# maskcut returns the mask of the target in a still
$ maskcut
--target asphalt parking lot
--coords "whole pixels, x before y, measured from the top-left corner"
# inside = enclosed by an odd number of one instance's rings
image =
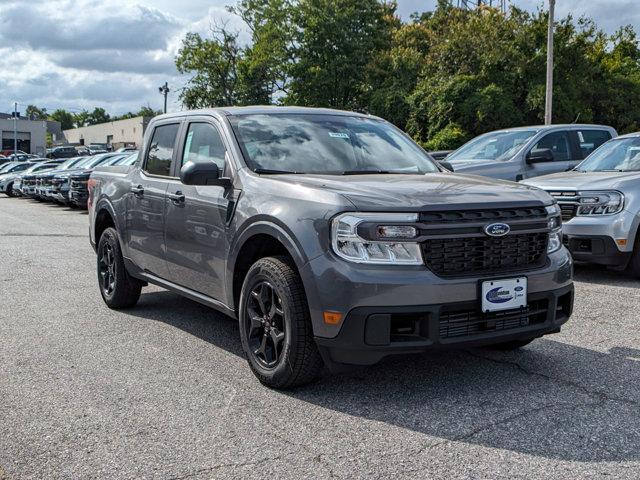
[[[576,307],[574,316],[562,333],[538,340],[515,354],[478,350],[390,359],[372,368],[340,376],[325,376],[320,383],[291,392],[275,392],[260,385],[245,364],[235,321],[177,295],[151,287],[146,289],[137,308],[123,313],[106,309],[96,287],[94,254],[87,239],[87,213],[29,200],[0,197],[0,479],[85,478],[125,478],[192,479],[217,478],[416,478],[639,478],[640,470],[640,281],[595,268],[579,267],[576,273]]]

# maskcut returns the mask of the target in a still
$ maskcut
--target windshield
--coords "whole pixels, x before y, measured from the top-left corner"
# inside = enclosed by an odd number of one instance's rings
[[[10,162],[0,166],[0,173],[3,173],[8,172],[12,168],[17,165],[19,165],[19,163],[15,162]]]
[[[384,121],[369,118],[353,116],[309,114],[257,114],[230,117],[231,123],[249,167],[258,173],[304,173],[327,174],[388,173],[416,174],[440,171],[426,153],[397,129]]]
[[[128,155],[124,158],[115,163],[115,165],[120,165],[120,166],[124,165],[128,166],[132,165],[137,161],[138,157],[138,153],[137,150],[134,154],[130,154]]]
[[[33,166],[26,170],[26,173],[28,173],[40,171],[47,169],[51,169],[59,166],[61,162],[58,162],[54,163],[41,163],[33,165]]]
[[[62,163],[59,167],[59,169],[63,170],[64,169],[68,169],[74,166],[84,159],[84,157],[75,157],[67,160]]]
[[[515,131],[501,131],[488,133],[475,138],[464,145],[447,157],[447,161],[454,160],[494,160],[499,161],[508,159],[512,156],[532,137],[537,133],[535,130],[517,130]]]
[[[631,138],[621,138],[608,141],[599,147],[580,164],[575,169],[584,172],[607,171],[640,171],[640,137],[633,137]]]

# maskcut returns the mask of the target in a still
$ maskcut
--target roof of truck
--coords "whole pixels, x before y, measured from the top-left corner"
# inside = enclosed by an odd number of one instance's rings
[[[357,116],[373,118],[373,116],[363,113],[333,109],[308,107],[259,105],[259,106],[226,107],[189,110],[165,114],[161,115],[155,118],[168,118],[187,115],[195,115],[199,114],[203,115],[220,114],[228,116],[260,114],[309,114],[332,115]]]

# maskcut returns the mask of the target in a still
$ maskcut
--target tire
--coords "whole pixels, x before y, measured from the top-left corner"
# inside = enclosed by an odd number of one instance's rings
[[[123,309],[135,306],[141,294],[142,282],[130,276],[126,270],[123,259],[116,230],[113,228],[106,228],[102,234],[99,241],[97,251],[97,271],[99,288],[103,299],[109,308],[116,309]]]
[[[520,340],[515,340],[507,342],[500,343],[489,345],[487,348],[495,350],[506,351],[516,350],[527,345],[531,343],[535,338]]]
[[[634,247],[632,255],[627,266],[627,272],[636,278],[640,278],[640,236],[637,236]]]
[[[12,184],[8,184],[4,193],[8,196],[10,197],[14,197],[16,196],[14,192],[13,191],[13,184],[11,183]]]
[[[266,257],[255,262],[249,270],[244,280],[240,296],[239,322],[242,345],[250,367],[261,383],[274,389],[285,389],[307,384],[317,379],[324,365],[314,340],[307,301],[301,279],[287,257]]]

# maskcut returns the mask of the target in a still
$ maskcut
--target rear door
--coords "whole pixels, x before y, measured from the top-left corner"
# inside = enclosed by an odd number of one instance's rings
[[[178,135],[181,126],[182,118],[174,118],[155,123],[144,151],[141,167],[131,174],[130,192],[127,193],[126,237],[128,257],[140,268],[161,278],[168,278],[165,256],[164,225],[165,207],[165,194],[170,183]]]
[[[527,178],[565,171],[574,167],[581,161],[580,156],[573,146],[572,137],[573,132],[569,130],[557,130],[544,134],[528,151],[528,153],[536,149],[549,149],[553,154],[553,161],[535,163],[531,164],[527,164]]]
[[[609,130],[593,128],[581,128],[572,132],[574,143],[576,149],[580,160],[584,159],[600,146],[612,138],[612,134]]]
[[[178,177],[169,184],[166,200],[166,222],[165,226],[166,254],[170,281],[218,300],[223,300],[225,267],[228,250],[228,240],[226,234],[226,215],[230,203],[228,197],[233,191],[220,186],[192,186],[182,184]],[[187,162],[215,162],[225,175],[230,176],[231,168],[227,161],[227,147],[219,124],[212,117],[189,117],[185,124],[175,173],[177,177],[182,165]]]

